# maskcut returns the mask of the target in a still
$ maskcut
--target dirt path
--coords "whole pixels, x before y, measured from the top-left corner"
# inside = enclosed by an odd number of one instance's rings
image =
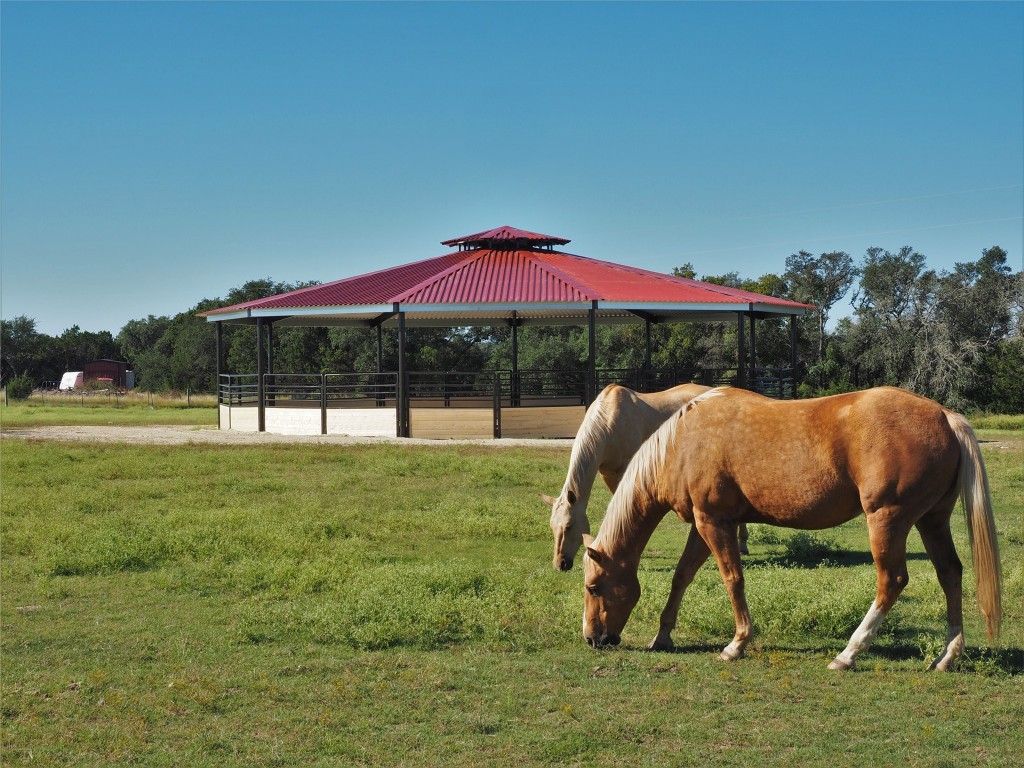
[[[288,435],[220,430],[215,427],[185,426],[50,426],[0,430],[0,436],[4,439],[44,440],[72,442],[111,442],[129,444],[179,445],[194,444],[257,445],[281,443],[294,444],[308,443],[342,445],[366,444],[425,445],[440,446],[457,444],[493,447],[545,447],[562,449],[571,447],[573,441],[566,439],[521,439],[435,440],[383,437],[366,437],[339,435],[316,436],[302,435]]]

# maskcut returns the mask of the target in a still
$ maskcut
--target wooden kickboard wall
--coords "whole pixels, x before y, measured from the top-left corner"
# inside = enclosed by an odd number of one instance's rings
[[[432,439],[479,439],[493,437],[493,410],[489,408],[410,408],[409,417],[410,437]]]
[[[583,406],[569,407],[536,407],[503,409],[501,413],[502,421],[501,433],[503,438],[574,438],[583,420],[586,410]]]

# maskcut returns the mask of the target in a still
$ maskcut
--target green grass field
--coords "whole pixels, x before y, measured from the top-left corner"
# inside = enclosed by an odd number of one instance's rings
[[[686,531],[679,521],[666,518],[641,563],[644,594],[616,650],[592,651],[581,639],[582,590],[580,566],[566,575],[552,570],[547,513],[536,494],[559,490],[569,450],[464,446],[367,446],[281,445],[254,447],[65,444],[4,439],[0,448],[2,765],[313,766],[583,766],[779,765],[1003,766],[1018,763],[1024,747],[1024,435],[1016,431],[980,431],[992,483],[1004,568],[1004,632],[999,648],[986,648],[969,565],[965,577],[968,652],[954,674],[927,673],[945,633],[943,598],[916,534],[911,536],[910,584],[856,673],[826,671],[875,595],[863,521],[811,535],[753,525],[746,586],[758,633],[746,659],[728,665],[714,659],[732,634],[732,614],[715,568],[705,565],[684,601],[673,654],[647,652]],[[963,561],[971,560],[960,514],[953,525]],[[595,529],[609,495],[601,488],[591,501]]]

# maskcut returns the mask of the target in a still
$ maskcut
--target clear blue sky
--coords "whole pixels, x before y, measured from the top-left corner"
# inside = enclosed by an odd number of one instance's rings
[[[35,317],[39,331],[56,336],[71,325],[116,333],[130,319],[176,314],[254,278],[328,281],[444,253],[441,240],[505,224],[571,238],[570,252],[665,271],[690,261],[700,274],[781,272],[790,252],[845,250],[859,260],[868,247],[915,246],[936,270],[977,258],[985,247],[1002,245],[1020,270],[1024,237],[1024,3],[861,3],[42,3],[0,2],[2,317]]]

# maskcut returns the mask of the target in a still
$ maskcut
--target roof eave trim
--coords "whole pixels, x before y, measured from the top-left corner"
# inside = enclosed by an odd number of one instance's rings
[[[813,312],[816,308],[809,306],[799,305],[791,306],[759,303],[755,302],[750,305],[751,311],[765,313],[784,315],[804,315]]]
[[[671,311],[734,311],[738,312],[750,310],[751,304],[747,302],[635,302],[610,301],[600,301],[597,309],[622,310],[640,310],[648,312]]]
[[[208,322],[237,320],[241,319],[307,316],[376,314],[391,313],[395,311],[393,303],[385,304],[321,306],[308,307],[253,308],[226,313],[216,314],[207,314],[206,318]]]

